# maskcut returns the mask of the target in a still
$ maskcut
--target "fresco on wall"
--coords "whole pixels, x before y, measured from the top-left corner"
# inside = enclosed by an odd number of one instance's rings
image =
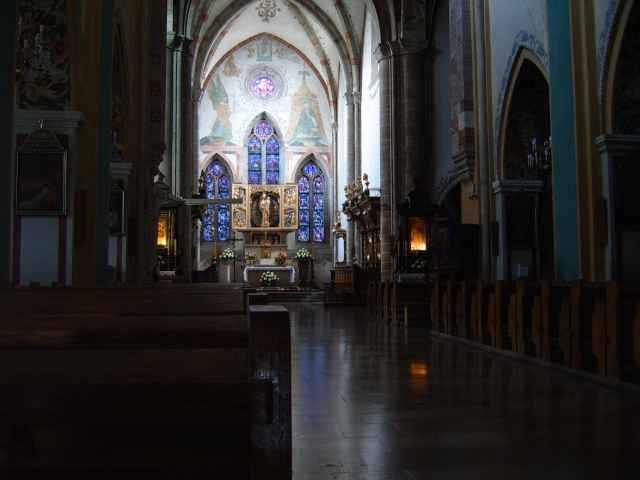
[[[222,143],[231,144],[232,134],[232,127],[230,115],[229,97],[220,76],[216,75],[213,79],[207,92],[210,98],[216,113],[215,121],[209,135],[201,139],[201,145],[206,146],[211,144]]]
[[[272,36],[263,35],[230,52],[210,74],[198,107],[198,120],[200,144],[200,170],[205,167],[213,154],[219,154],[225,158],[233,171],[238,173],[239,177],[234,179],[239,182],[247,182],[247,148],[249,136],[258,116],[263,114],[268,117],[281,136],[281,179],[289,178],[295,167],[293,159],[313,154],[331,164],[329,136],[332,113],[323,83],[316,73],[296,50]]]
[[[301,71],[300,74],[302,81],[300,87],[293,98],[293,103],[291,112],[290,129],[288,137],[290,146],[298,146],[309,145],[324,146],[328,145],[325,133],[322,124],[322,119],[317,96],[309,88],[307,84],[307,78],[311,74],[306,71]]]
[[[273,43],[271,37],[265,36],[258,41],[257,46],[257,61],[270,62],[272,61],[272,57]]]

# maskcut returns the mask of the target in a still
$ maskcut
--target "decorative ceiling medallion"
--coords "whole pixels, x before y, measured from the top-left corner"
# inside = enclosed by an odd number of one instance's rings
[[[280,10],[276,3],[276,0],[259,0],[256,8],[258,15],[264,22],[268,22],[275,17]]]
[[[282,96],[284,89],[284,81],[281,75],[275,70],[269,67],[261,66],[251,70],[245,80],[245,87],[252,97],[265,101],[276,99]]]

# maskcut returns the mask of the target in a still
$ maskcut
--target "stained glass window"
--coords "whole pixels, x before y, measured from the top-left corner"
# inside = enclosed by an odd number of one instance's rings
[[[252,135],[249,139],[248,148],[248,184],[262,184],[262,143],[256,135]]]
[[[230,208],[228,204],[225,205],[208,205],[203,220],[203,229],[202,236],[205,241],[228,241],[230,238]],[[205,171],[206,193],[208,199],[229,199],[231,192],[231,180],[227,173],[225,166],[217,160],[214,160]]]
[[[255,126],[248,142],[248,182],[251,184],[259,184],[263,183],[263,178],[266,184],[278,184],[280,180],[280,146],[275,129],[268,120],[262,119]]]
[[[276,86],[274,80],[269,74],[263,74],[256,77],[253,81],[251,85],[252,90],[254,94],[259,98],[266,99],[271,97],[275,94],[276,90]]]
[[[278,140],[272,136],[266,143],[266,172],[267,184],[279,184],[279,166],[280,146]]]
[[[301,176],[298,181],[299,193],[299,218],[298,241],[305,242],[311,241],[319,243],[325,240],[324,200],[325,188],[325,181],[322,172],[314,162],[310,161],[303,167]]]

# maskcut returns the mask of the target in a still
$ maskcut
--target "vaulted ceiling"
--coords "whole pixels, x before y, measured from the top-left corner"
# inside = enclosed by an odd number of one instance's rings
[[[271,34],[300,51],[321,75],[330,92],[332,102],[336,101],[338,83],[342,76],[348,89],[357,89],[364,27],[367,10],[376,14],[371,0],[187,0],[186,9],[188,13],[184,19],[185,35],[194,40],[193,86],[201,89],[211,70],[228,52],[249,39],[263,33]]]

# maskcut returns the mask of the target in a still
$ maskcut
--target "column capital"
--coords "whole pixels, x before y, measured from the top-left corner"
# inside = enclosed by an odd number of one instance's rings
[[[184,35],[173,32],[168,33],[168,39],[167,46],[170,50],[177,51],[182,51],[188,48],[192,40]]]
[[[376,57],[379,62],[395,57],[410,55],[424,55],[429,49],[427,42],[415,42],[396,40],[397,41],[384,42],[379,45],[375,52]]]
[[[352,91],[354,92],[348,92],[344,95],[347,106],[360,105],[361,103],[361,93],[357,91]]]

